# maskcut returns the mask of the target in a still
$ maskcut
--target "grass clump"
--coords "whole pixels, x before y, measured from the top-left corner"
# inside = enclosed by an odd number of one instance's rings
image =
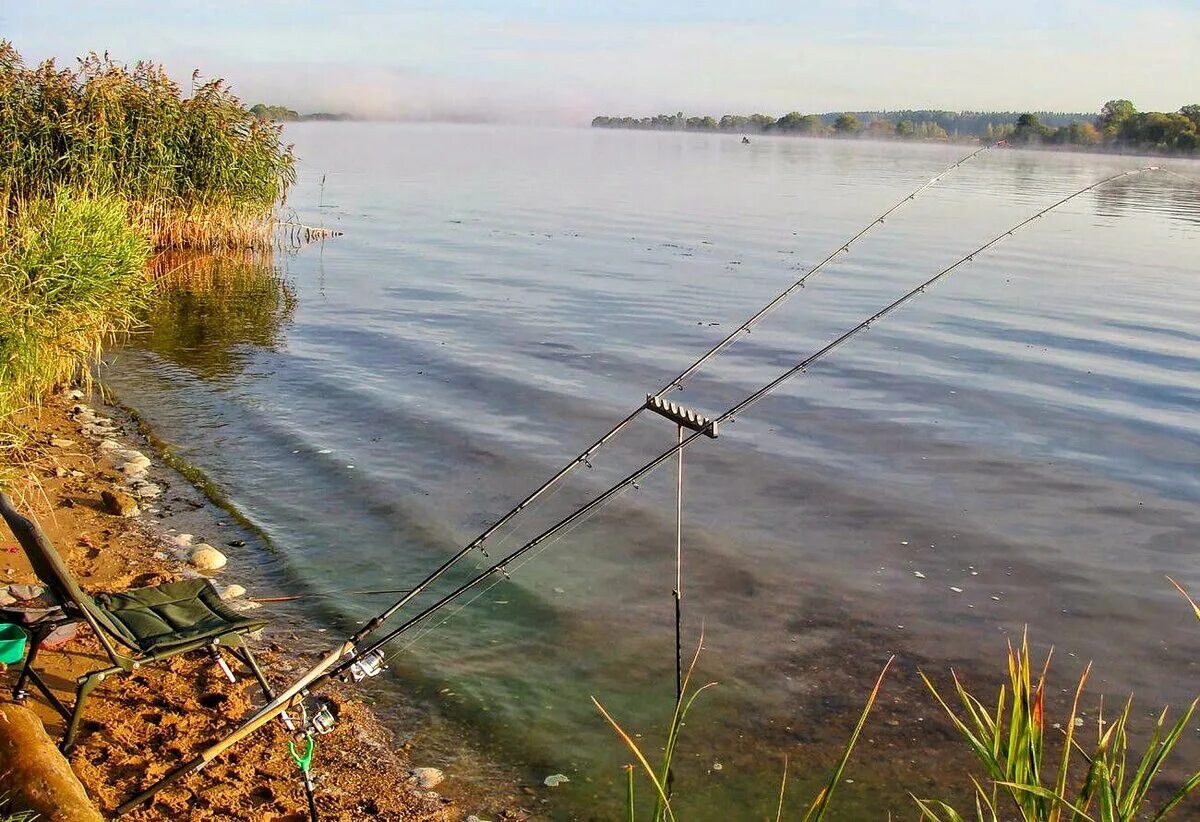
[[[78,61],[75,69],[61,69],[51,60],[28,68],[12,44],[0,39],[0,191],[5,219],[11,219],[33,200],[51,197],[62,188],[120,197],[129,204],[131,221],[144,228],[153,248],[200,248],[209,250],[267,246],[271,243],[274,205],[281,202],[294,179],[294,159],[290,148],[281,144],[279,127],[262,121],[246,110],[221,79],[201,82],[194,72],[191,93],[185,97],[161,66],[142,60],[130,67],[94,53]]]
[[[49,197],[35,199],[18,208],[0,234],[0,428],[8,430],[14,414],[38,402],[43,395],[59,385],[88,378],[90,365],[98,356],[103,344],[131,327],[151,288],[144,271],[149,246],[144,234],[130,223],[127,204],[113,196],[80,196],[61,191]]]
[[[972,818],[985,822],[1014,819],[1030,822],[1131,822],[1142,819],[1163,820],[1200,785],[1200,771],[1191,775],[1169,796],[1155,803],[1151,791],[1167,758],[1185,731],[1198,703],[1193,700],[1169,726],[1164,708],[1140,757],[1133,748],[1128,727],[1132,706],[1131,698],[1113,718],[1096,717],[1095,740],[1089,745],[1076,730],[1083,724],[1078,708],[1091,667],[1085,669],[1077,684],[1071,709],[1061,727],[1061,752],[1056,766],[1050,762],[1044,704],[1049,658],[1037,673],[1026,639],[1019,648],[1008,651],[1008,683],[1001,688],[994,708],[989,708],[954,677],[954,687],[960,710],[956,711],[923,674],[924,682],[985,770],[987,785],[975,779],[976,793]],[[943,801],[914,798],[923,818],[932,822],[960,822],[968,818]]]

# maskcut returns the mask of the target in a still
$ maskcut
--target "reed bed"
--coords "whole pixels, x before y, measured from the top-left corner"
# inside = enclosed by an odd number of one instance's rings
[[[201,81],[197,72],[192,75],[192,90],[187,96],[159,65],[141,60],[130,67],[93,53],[68,70],[48,61],[29,68],[9,41],[0,41],[0,146],[0,198],[6,219],[11,219],[27,201],[52,195],[65,188],[89,194],[110,194],[128,201],[130,219],[144,229],[153,248],[196,248],[212,250],[269,246],[273,237],[273,211],[294,180],[294,159],[290,146],[282,145],[280,127],[260,120],[245,109],[221,79]]]

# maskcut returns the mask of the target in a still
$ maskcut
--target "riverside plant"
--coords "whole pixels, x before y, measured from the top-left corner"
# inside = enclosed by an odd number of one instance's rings
[[[700,695],[718,683],[712,681],[692,690],[690,685],[703,645],[703,636],[682,680],[681,694],[676,704],[668,729],[662,756],[657,768],[652,765],[632,737],[611,715],[596,698],[592,696],[592,702],[632,754],[638,765],[626,764],[626,819],[630,822],[637,821],[636,792],[636,773],[639,768],[648,779],[654,792],[654,803],[650,822],[675,822],[678,818],[671,803],[671,765],[687,715]],[[824,786],[808,804],[801,818],[806,822],[818,822],[823,819],[832,802],[834,793],[881,689],[883,681],[894,657],[888,660],[875,683],[853,731],[844,747],[839,761]],[[785,757],[776,813],[776,822],[783,818],[788,774],[788,763]]]
[[[269,246],[273,236],[273,211],[295,179],[292,148],[282,145],[280,127],[261,121],[245,109],[222,80],[202,81],[194,72],[191,93],[185,96],[160,65],[143,61],[127,67],[95,53],[78,61],[74,69],[60,69],[52,60],[28,68],[12,44],[0,39],[0,145],[0,203],[5,221],[10,220],[30,201],[53,196],[64,187],[78,192],[116,196],[128,202],[131,221],[143,229],[154,248],[197,248],[209,250]]]
[[[149,246],[143,234],[130,223],[127,204],[117,197],[88,195],[62,190],[22,204],[0,233],[0,431],[8,431],[5,442],[10,448],[18,443],[11,424],[15,414],[38,403],[41,397],[58,385],[88,381],[91,363],[98,358],[103,345],[133,327],[148,298],[150,284],[144,269]]]
[[[1084,669],[1075,690],[1073,702],[1062,728],[1061,752],[1057,767],[1051,766],[1047,753],[1044,702],[1049,655],[1036,677],[1026,637],[1019,648],[1008,647],[1008,685],[1002,685],[994,708],[990,709],[951,674],[961,713],[953,709],[924,673],[921,678],[986,771],[986,783],[975,780],[975,804],[972,815],[964,815],[945,802],[914,797],[923,819],[933,822],[962,822],[968,818],[988,822],[1015,818],[1030,822],[1131,822],[1136,819],[1163,820],[1200,785],[1200,771],[1191,775],[1159,805],[1149,795],[1162,766],[1186,729],[1198,702],[1194,700],[1169,727],[1164,707],[1140,758],[1133,749],[1128,730],[1132,698],[1110,719],[1098,714],[1094,743],[1085,743],[1075,731],[1083,724],[1078,707],[1092,666]],[[1072,755],[1080,754],[1082,778],[1072,781]]]

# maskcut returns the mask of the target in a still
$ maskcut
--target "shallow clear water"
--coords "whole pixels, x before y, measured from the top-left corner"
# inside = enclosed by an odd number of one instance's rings
[[[796,804],[831,765],[874,676],[891,653],[899,657],[838,805],[845,818],[911,808],[906,792],[960,797],[966,761],[914,677],[917,667],[941,675],[952,665],[984,690],[999,680],[1005,642],[1027,626],[1039,652],[1054,644],[1056,687],[1069,688],[1086,660],[1094,660],[1093,691],[1119,697],[1133,691],[1143,711],[1195,695],[1199,633],[1165,574],[1199,590],[1200,465],[1200,188],[1158,173],[1127,179],[1078,200],[1004,242],[686,454],[684,645],[706,636],[697,679],[719,681],[688,722],[677,780],[687,819],[760,818],[773,810],[783,754],[791,756]],[[274,273],[226,266],[211,289],[181,287],[153,312],[151,330],[114,355],[105,380],[270,539],[234,553],[234,563],[290,591],[406,586],[432,568],[863,224],[967,151],[961,147],[758,138],[745,147],[736,136],[378,124],[291,125],[301,176],[288,204],[302,222],[344,230],[340,238],[275,259]],[[628,756],[589,702],[593,694],[654,751],[673,696],[674,470],[661,470],[444,622],[399,642],[391,676],[368,689],[421,755],[446,769],[472,809],[495,810],[511,795],[555,818],[612,818]],[[674,398],[713,414],[977,245],[1068,192],[1142,159],[996,150],[981,156],[891,218]],[[647,415],[526,519],[502,545],[511,549],[674,440],[669,423]],[[365,600],[282,611],[280,619],[315,619],[334,636],[385,603]],[[550,790],[540,780],[559,771],[573,781]],[[475,556],[450,585],[487,560]],[[1198,164],[1171,166],[1199,178]]]

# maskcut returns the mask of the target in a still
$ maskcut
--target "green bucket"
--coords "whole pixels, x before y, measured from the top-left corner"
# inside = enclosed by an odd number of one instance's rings
[[[0,662],[9,665],[21,662],[24,657],[27,638],[27,634],[20,626],[9,623],[1,623],[0,628]]]

